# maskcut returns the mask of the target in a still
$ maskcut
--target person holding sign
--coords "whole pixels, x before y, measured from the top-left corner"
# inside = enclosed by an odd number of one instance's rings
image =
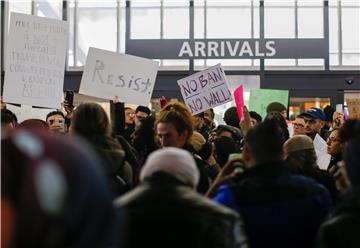
[[[179,102],[173,102],[166,105],[160,112],[157,120],[155,124],[156,130],[159,140],[161,147],[175,147],[184,149],[190,151],[194,156],[195,161],[200,173],[200,179],[199,183],[197,187],[197,191],[204,194],[209,187],[209,178],[208,173],[206,169],[207,165],[197,154],[196,156],[194,149],[189,144],[189,140],[193,132],[193,125],[192,116],[190,110],[183,104]]]

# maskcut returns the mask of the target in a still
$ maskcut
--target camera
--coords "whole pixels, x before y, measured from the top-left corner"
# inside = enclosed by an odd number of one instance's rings
[[[349,77],[345,79],[345,82],[349,85],[353,84],[354,82],[354,78],[350,77]]]

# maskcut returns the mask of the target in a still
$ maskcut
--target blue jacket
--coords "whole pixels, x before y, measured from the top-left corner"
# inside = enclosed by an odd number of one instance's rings
[[[248,236],[250,247],[255,248],[265,247],[288,248],[306,248],[314,246],[316,234],[319,227],[331,210],[332,205],[328,190],[324,187],[311,179],[303,176],[291,174],[283,161],[279,161],[266,164],[259,164],[247,170],[235,180],[227,185],[221,186],[214,200],[235,210],[242,215]]]

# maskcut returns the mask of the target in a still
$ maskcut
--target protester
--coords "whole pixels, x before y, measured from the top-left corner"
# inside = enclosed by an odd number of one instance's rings
[[[207,190],[209,188],[210,180],[209,176],[206,170],[206,162],[201,159],[196,153],[193,147],[189,144],[189,140],[193,132],[193,121],[191,113],[189,109],[184,104],[177,102],[170,102],[161,110],[156,121],[156,130],[160,143],[162,147],[173,147],[182,148],[189,151],[193,154],[198,168],[200,172],[200,181],[197,190],[204,194]]]
[[[6,136],[8,136],[6,135],[17,126],[17,119],[16,115],[9,110],[5,109],[1,109],[1,136],[2,138]]]
[[[136,188],[115,201],[115,205],[123,207],[129,222],[129,229],[127,233],[127,247],[170,247],[174,248],[193,247],[205,247],[209,248],[228,247],[247,247],[246,239],[242,225],[237,214],[229,209],[216,204],[195,192],[200,178],[196,163],[192,155],[185,150],[173,147],[166,147],[151,154],[145,164],[140,176],[141,184]]]
[[[138,106],[135,111],[134,122],[135,127],[139,124],[141,120],[147,117],[151,114],[151,110],[148,107],[144,106]]]
[[[111,135],[111,126],[108,118],[103,108],[99,105],[95,103],[83,103],[76,108],[74,112],[70,129],[74,133],[84,138],[94,149],[99,157],[101,158],[104,171],[106,175],[111,189],[115,197],[127,191],[132,187],[133,179],[133,172],[131,167],[125,159],[125,153],[120,144]]]
[[[291,173],[282,159],[282,146],[285,140],[283,133],[275,120],[265,120],[264,122],[255,126],[247,131],[242,157],[245,171],[237,175],[230,184],[225,183],[215,195],[214,200],[235,210],[243,216],[249,240],[249,246],[254,248],[261,247],[272,247],[297,248],[310,247],[314,245],[316,231],[330,211],[332,206],[329,192],[323,187],[311,179]],[[224,167],[207,195],[211,195],[215,188],[233,174],[235,162],[231,161]]]
[[[159,145],[156,139],[155,134],[154,125],[155,121],[155,117],[149,116],[140,120],[138,125],[135,126],[135,130],[132,136],[132,144],[137,152],[137,166],[135,170],[135,184],[139,183],[138,182],[138,176],[142,167],[150,153],[158,149]]]
[[[269,114],[271,112],[278,112],[283,116],[286,121],[287,117],[287,109],[282,103],[276,102],[272,102],[269,104],[268,105],[266,109],[266,113]]]
[[[257,112],[253,111],[249,111],[251,121],[252,125],[253,126],[254,126],[262,122],[262,118]]]
[[[215,114],[213,108],[211,108],[206,110],[202,113],[204,113],[204,117],[205,123],[209,128],[211,130],[215,128],[216,126],[215,121],[214,123]]]
[[[48,125],[51,132],[61,133],[65,133],[69,130],[68,129],[65,123],[65,118],[64,114],[60,111],[56,110],[58,111],[53,111],[47,114],[46,118],[46,122]]]
[[[300,116],[304,118],[305,126],[305,131],[306,135],[308,135],[313,141],[317,133],[319,135],[325,140],[326,140],[328,135],[324,132],[322,130],[325,124],[325,116],[322,110],[318,108],[310,108],[305,112],[300,114]]]
[[[360,241],[360,236],[357,234],[360,227],[360,172],[360,120],[354,121],[348,121],[345,125],[343,129],[341,129],[341,138],[345,141],[344,158],[346,173],[344,175],[349,185],[353,185],[345,194],[340,197],[336,208],[331,218],[322,225],[319,232],[319,248],[355,248],[359,247]]]
[[[294,172],[308,177],[313,179],[327,188],[334,203],[335,203],[337,194],[337,190],[335,184],[335,180],[327,171],[321,170],[317,164],[317,156],[315,151],[313,142],[309,136],[303,135],[296,135],[285,142],[283,146],[284,152],[284,160],[288,163],[290,170]]]
[[[292,121],[293,129],[293,136],[298,135],[304,135],[306,134],[305,129],[305,122],[303,117],[297,116],[293,122]]]
[[[227,125],[238,128],[239,130],[240,126],[239,125],[240,121],[238,116],[237,107],[234,106],[229,108],[225,111],[223,119]]]
[[[113,206],[110,192],[97,164],[97,158],[87,150],[85,145],[74,139],[69,140],[62,136],[51,135],[47,132],[24,130],[20,128],[1,142],[1,243],[3,248],[20,247],[120,247],[121,236],[124,230],[118,228],[121,223],[116,210]]]

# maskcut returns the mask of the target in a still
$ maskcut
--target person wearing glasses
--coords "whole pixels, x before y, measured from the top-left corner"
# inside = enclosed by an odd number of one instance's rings
[[[343,157],[342,155],[343,143],[340,136],[340,129],[338,128],[336,128],[332,130],[327,140],[327,153],[332,156],[327,170],[330,171],[330,172],[335,170],[335,166],[336,167],[338,162],[342,161]]]
[[[297,116],[295,120],[292,122],[293,126],[294,134],[293,132],[294,137],[296,135],[305,135],[305,122],[303,117]]]

